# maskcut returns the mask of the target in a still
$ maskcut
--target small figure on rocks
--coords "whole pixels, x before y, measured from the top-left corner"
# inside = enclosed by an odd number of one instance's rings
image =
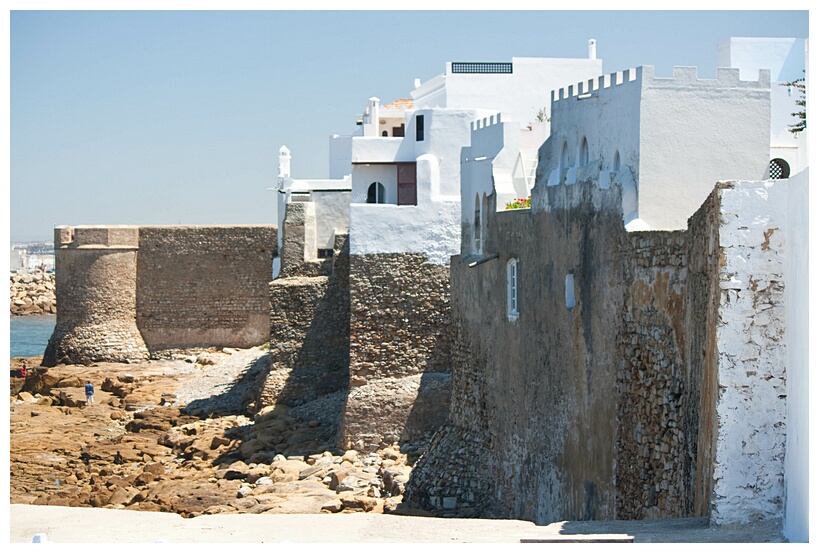
[[[24,361],[20,370],[20,377],[24,379],[27,377],[27,366],[25,362]]]
[[[86,405],[93,404],[94,388],[93,384],[88,380],[85,386],[86,400]]]

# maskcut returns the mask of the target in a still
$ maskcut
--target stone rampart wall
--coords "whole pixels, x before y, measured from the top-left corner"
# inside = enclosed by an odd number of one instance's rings
[[[433,433],[446,419],[449,401],[450,373],[451,324],[449,301],[449,266],[430,263],[423,254],[370,254],[350,256],[350,393],[347,401],[342,440],[344,445],[367,451],[396,442],[427,442]]]
[[[56,293],[59,308],[55,330],[44,355],[44,364],[137,360],[166,350],[205,346],[249,347],[267,341],[269,308],[267,285],[270,279],[272,260],[276,247],[276,228],[271,226],[185,227],[90,226],[86,227],[56,227],[55,232]]]
[[[329,276],[281,276],[270,283],[270,372],[259,392],[258,408],[280,404],[292,407],[326,394],[347,389],[349,378],[349,247],[347,235],[336,235],[334,255],[331,259]]]
[[[685,346],[686,301],[687,295],[688,236],[685,231],[632,233],[628,237],[624,258],[625,282],[629,285],[620,336],[620,352],[622,356],[622,370],[618,373],[617,440],[617,516],[622,519],[633,519],[687,516],[688,512],[686,471],[687,437],[683,409],[683,398],[686,387]]]
[[[453,320],[458,329],[453,368],[453,401],[449,437],[422,458],[407,487],[408,498],[428,508],[440,508],[544,522],[565,519],[611,518],[615,517],[616,385],[620,359],[617,321],[623,318],[625,290],[621,254],[624,243],[619,193],[577,185],[549,188],[551,213],[517,210],[488,214],[484,258],[454,259],[452,267]],[[481,470],[462,478],[458,473],[439,473],[434,483],[421,480],[432,475],[425,467],[432,464],[444,471],[461,448],[461,435],[484,441],[473,462]],[[519,315],[509,316],[507,297],[508,266],[509,260],[517,260]],[[567,304],[567,282],[575,302]]]
[[[268,288],[276,239],[275,227],[270,226],[164,226],[160,227],[140,227],[137,267],[137,325],[151,351],[220,345],[245,348],[264,343],[269,339],[269,305]]]
[[[535,190],[533,195],[547,195],[549,210],[490,213],[484,257],[452,258],[452,315],[457,332],[453,352],[453,399],[449,421],[414,470],[404,498],[421,506],[454,514],[520,518],[545,523],[561,520],[707,517],[719,524],[781,517],[784,500],[784,447],[787,424],[785,380],[784,229],[782,183],[720,183],[690,220],[688,230],[628,233],[623,229],[617,188],[604,191],[589,183]],[[517,259],[519,316],[509,317],[507,305],[507,260]]]

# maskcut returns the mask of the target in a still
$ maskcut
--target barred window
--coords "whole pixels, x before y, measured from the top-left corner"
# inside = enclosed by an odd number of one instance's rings
[[[790,174],[790,169],[789,165],[784,159],[777,158],[770,161],[769,167],[769,171],[770,179],[784,179],[789,178]]]
[[[487,62],[452,62],[452,73],[493,74],[509,74],[513,73],[513,67],[512,63],[506,62],[501,63]]]

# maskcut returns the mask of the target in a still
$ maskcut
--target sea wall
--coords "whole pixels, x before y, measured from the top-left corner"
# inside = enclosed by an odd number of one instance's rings
[[[55,232],[56,296],[59,306],[55,330],[44,354],[43,364],[138,360],[170,350],[204,346],[250,347],[267,341],[269,329],[268,317],[269,303],[267,287],[276,246],[275,226],[172,226],[164,227],[102,226],[56,227]]]

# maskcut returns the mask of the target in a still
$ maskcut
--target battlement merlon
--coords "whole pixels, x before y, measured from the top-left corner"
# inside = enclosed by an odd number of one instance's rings
[[[54,233],[55,249],[100,249],[137,250],[139,246],[139,226],[129,225],[113,225],[109,226],[96,225],[73,226],[56,226]]]
[[[502,121],[502,113],[498,113],[487,117],[480,118],[475,120],[470,123],[470,130],[473,131],[490,126],[499,125],[506,121]]]
[[[669,78],[655,78],[654,65],[645,65],[616,72],[551,91],[552,103],[589,94],[599,90],[613,87],[626,86],[632,83],[649,88],[672,88],[687,87],[710,88],[744,88],[769,89],[771,84],[770,69],[760,69],[758,79],[754,81],[741,80],[739,68],[716,68],[716,79],[699,79],[697,73],[697,67],[691,66],[674,66],[673,71],[673,76]]]

